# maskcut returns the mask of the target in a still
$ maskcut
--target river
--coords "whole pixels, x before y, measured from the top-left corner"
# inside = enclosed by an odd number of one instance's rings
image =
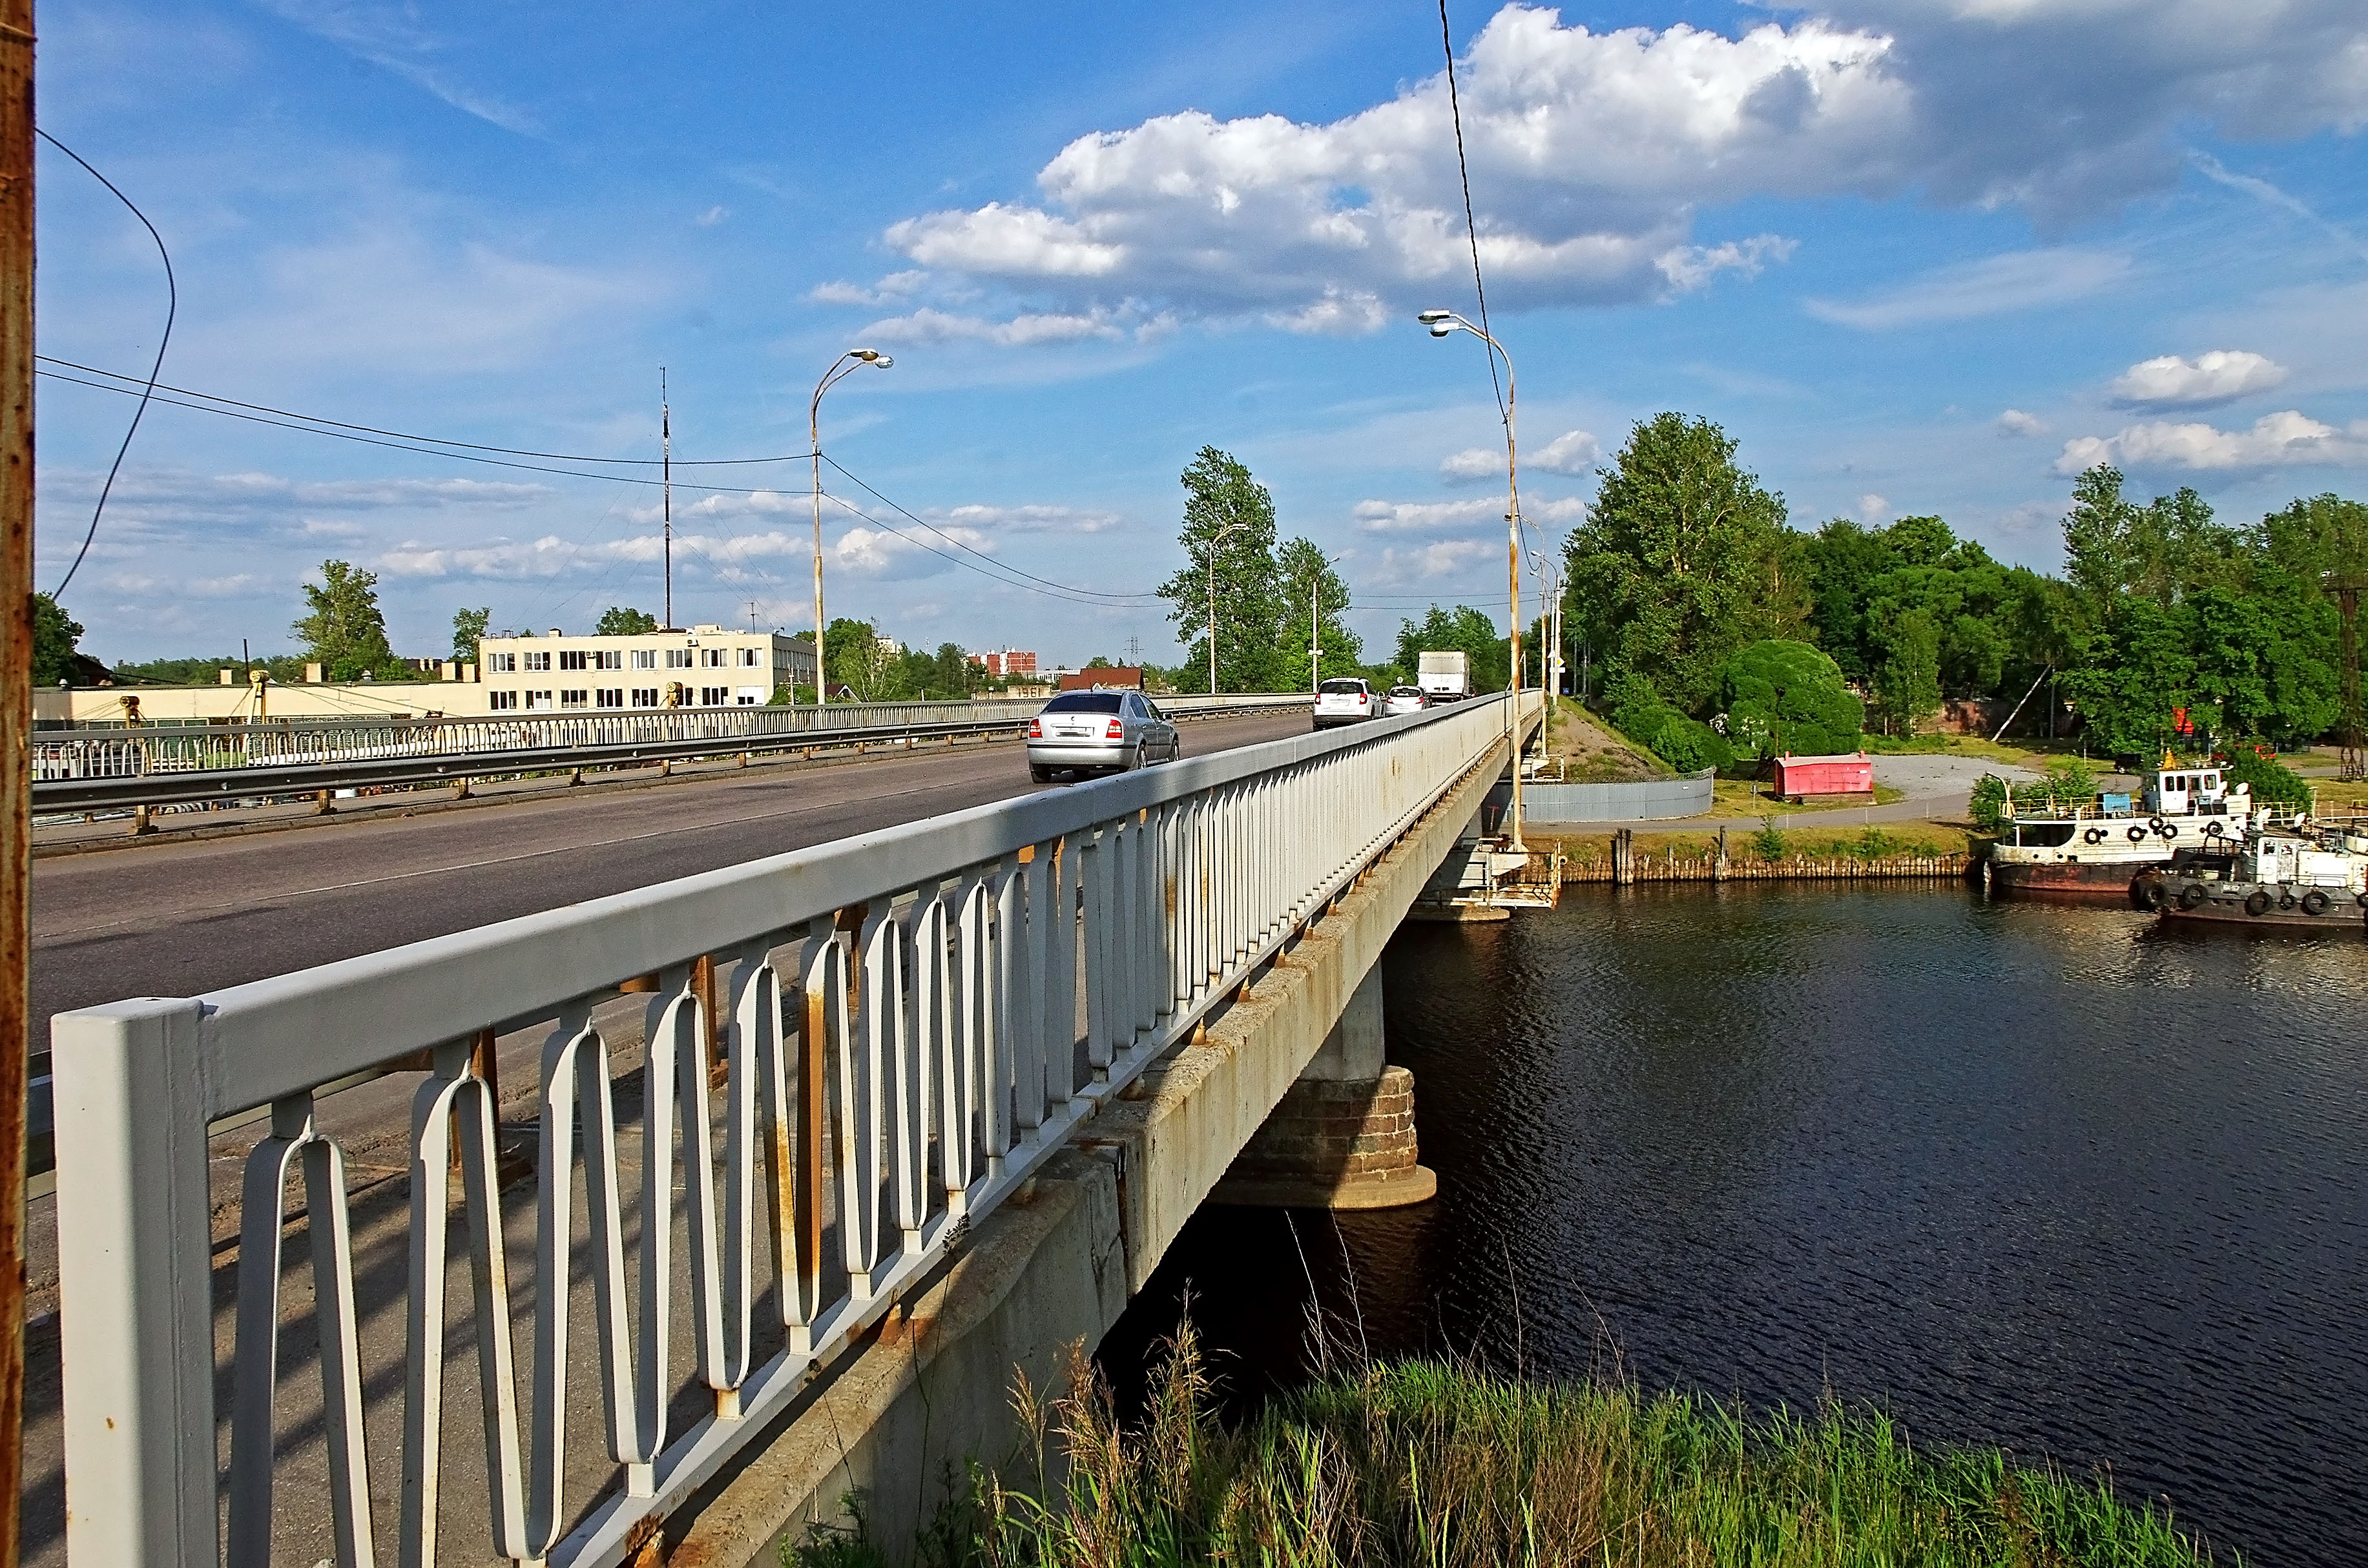
[[[2123,1498],[2167,1500],[2183,1525],[2259,1563],[2353,1563],[2368,1533],[2368,1358],[2360,1350],[2368,1290],[2367,939],[2165,932],[2137,913],[2002,902],[1931,887],[1753,884],[1572,890],[1560,909],[1488,926],[1407,926],[1383,960],[1390,1059],[1414,1071],[1423,1161],[1440,1174],[1440,1198],[1421,1209],[1368,1215],[1203,1210],[1103,1350],[1122,1388],[1187,1290],[1237,1401],[1304,1375],[1306,1304],[1314,1292],[1341,1335],[1377,1354],[1444,1349],[1544,1376],[1609,1374],[1769,1405],[1811,1406],[1826,1392],[1885,1407],[1922,1443],[1989,1442],[2082,1472],[2108,1464]]]

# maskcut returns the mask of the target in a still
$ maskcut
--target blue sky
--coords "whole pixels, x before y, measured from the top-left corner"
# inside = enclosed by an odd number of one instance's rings
[[[459,441],[586,456],[655,458],[658,367],[668,368],[678,458],[803,454],[812,387],[843,348],[872,343],[897,363],[852,377],[824,403],[824,449],[908,517],[826,471],[826,537],[830,606],[915,643],[1180,657],[1153,586],[1178,568],[1178,472],[1204,443],[1234,451],[1273,490],[1283,527],[1338,552],[1370,646],[1430,599],[1502,605],[1500,435],[1477,342],[1433,342],[1410,318],[1425,305],[1473,308],[1436,9],[1403,0],[1143,7],[1061,4],[799,7],[284,0],[139,7],[52,0],[41,9],[40,122],[138,200],[173,251],[181,304],[164,381],[222,397]],[[2054,568],[2070,473],[2113,460],[2148,494],[2193,483],[2227,517],[2249,519],[2301,493],[2368,494],[2368,14],[2352,0],[1841,0],[1808,7],[1666,2],[1451,10],[1492,319],[1520,369],[1525,512],[1558,541],[1634,422],[1667,408],[1718,419],[1799,524],[1936,512],[2007,559]],[[66,601],[102,658],[285,646],[304,574],[333,554],[376,569],[399,650],[440,652],[456,607],[490,605],[495,626],[586,628],[606,604],[658,607],[657,494],[647,487],[393,450],[154,405]],[[40,351],[102,370],[145,372],[165,307],[154,245],[103,187],[47,148],[40,163]],[[802,463],[689,471],[677,493],[677,619],[807,624],[811,499]],[[51,379],[39,388],[42,585],[71,562],[131,405],[117,394]],[[1090,594],[1030,592],[1021,574]]]

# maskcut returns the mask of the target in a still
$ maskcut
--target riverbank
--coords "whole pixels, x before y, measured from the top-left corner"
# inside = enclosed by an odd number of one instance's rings
[[[1042,1439],[1013,1470],[977,1472],[968,1499],[942,1514],[920,1560],[1018,1568],[1072,1563],[1527,1564],[1613,1562],[1652,1568],[1750,1562],[1772,1568],[1866,1562],[1964,1564],[2111,1562],[2121,1568],[2192,1568],[2214,1561],[2163,1513],[2122,1503],[2107,1483],[2021,1464],[1997,1448],[1925,1452],[1884,1415],[1827,1404],[1811,1414],[1753,1415],[1714,1401],[1598,1383],[1543,1384],[1423,1360],[1355,1366],[1277,1400],[1247,1422],[1230,1427],[1215,1415],[1210,1374],[1188,1328],[1170,1355],[1140,1423],[1121,1426],[1107,1391],[1080,1361],[1064,1395],[1041,1407],[1022,1390],[1019,1403]],[[846,1568],[883,1558],[858,1538],[824,1531],[784,1556],[791,1568]]]
[[[1634,830],[1550,838],[1532,835],[1532,847],[1558,845],[1563,852],[1563,883],[1719,882],[1736,881],[1963,880],[1972,875],[1979,858],[1979,843],[1964,828],[1944,824],[1916,824],[1896,830],[1869,825],[1854,833],[1789,831],[1772,828],[1638,836]]]

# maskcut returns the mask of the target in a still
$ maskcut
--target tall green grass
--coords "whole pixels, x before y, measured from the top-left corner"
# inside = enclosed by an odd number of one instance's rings
[[[1067,1390],[1048,1403],[1022,1385],[1017,1405],[1036,1449],[1014,1474],[974,1470],[970,1494],[939,1518],[919,1556],[988,1568],[1160,1568],[1227,1563],[1271,1568],[1447,1568],[1583,1564],[1611,1568],[2169,1568],[2213,1562],[2166,1514],[2121,1503],[2105,1483],[2017,1464],[1995,1449],[1923,1453],[1884,1415],[1828,1403],[1812,1414],[1752,1416],[1713,1401],[1601,1383],[1544,1384],[1420,1359],[1338,1371],[1231,1430],[1215,1416],[1206,1369],[1189,1325],[1173,1346],[1141,1423],[1121,1426],[1108,1392],[1081,1356],[1073,1359]],[[792,1568],[831,1568],[881,1558],[850,1554],[843,1532],[784,1554]]]

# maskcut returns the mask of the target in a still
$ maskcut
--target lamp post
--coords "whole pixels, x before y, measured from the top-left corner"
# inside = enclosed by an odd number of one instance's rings
[[[1345,552],[1326,557],[1311,578],[1311,695],[1320,694],[1320,625],[1319,597],[1324,570],[1344,558]]]
[[[1219,547],[1224,536],[1247,524],[1236,520],[1218,531],[1211,538],[1207,568],[1208,588],[1208,627],[1210,696],[1217,695],[1217,649],[1213,591],[1213,574]]]
[[[1519,709],[1522,687],[1522,659],[1520,594],[1520,549],[1516,426],[1517,382],[1512,360],[1504,347],[1480,327],[1450,311],[1436,309],[1420,312],[1417,319],[1428,326],[1433,338],[1444,339],[1460,329],[1480,338],[1507,366],[1507,398],[1504,422],[1507,440],[1508,476],[1508,573],[1510,583],[1509,661],[1512,693],[1514,697],[1512,776],[1508,847],[1515,852],[1527,852],[1521,835],[1522,801]]]
[[[826,391],[864,364],[884,370],[894,365],[892,357],[866,347],[846,351],[819,381],[810,403],[810,437],[812,445],[813,481],[814,658],[818,705],[826,704],[828,699],[825,657],[825,617],[822,509],[818,423],[819,403]]]

